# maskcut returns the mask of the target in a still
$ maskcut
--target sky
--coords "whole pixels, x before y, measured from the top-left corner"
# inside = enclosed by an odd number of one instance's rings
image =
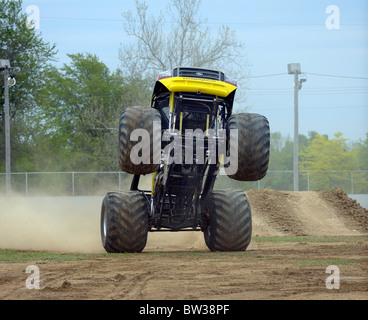
[[[328,135],[330,139],[339,131],[350,141],[365,140],[368,132],[368,0],[258,0],[202,0],[199,13],[208,20],[206,24],[214,34],[221,25],[228,25],[235,33],[238,40],[244,43],[243,53],[246,58],[249,77],[246,87],[237,89],[246,93],[246,102],[234,105],[236,110],[247,108],[248,112],[263,114],[269,119],[271,132],[281,132],[283,136],[294,136],[294,76],[287,73],[287,64],[292,63],[300,63],[302,73],[299,78],[307,79],[299,93],[298,123],[299,133],[307,136],[312,131]],[[119,51],[121,44],[131,40],[124,34],[122,12],[130,10],[134,13],[135,0],[23,0],[24,11],[30,6],[36,6],[39,10],[39,31],[46,42],[55,43],[58,51],[56,66],[71,62],[66,54],[77,53],[94,53],[113,71],[120,66]],[[171,0],[146,0],[149,15],[168,14],[167,6]]]

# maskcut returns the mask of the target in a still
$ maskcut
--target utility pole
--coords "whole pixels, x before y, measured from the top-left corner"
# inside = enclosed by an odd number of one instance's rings
[[[298,103],[298,93],[302,87],[302,83],[306,81],[306,79],[301,79],[299,82],[299,76],[301,73],[301,68],[299,63],[292,63],[288,65],[288,74],[294,74],[294,149],[293,170],[294,176],[293,180],[294,184],[294,191],[299,191],[299,175],[298,158],[298,154],[299,126]]]
[[[6,173],[6,194],[10,196],[11,186],[11,165],[10,158],[11,160],[10,153],[10,129],[9,94],[9,76],[10,64],[9,60],[0,60],[0,70],[4,70],[4,86],[5,104],[4,108],[5,122],[5,143]]]
[[[298,78],[300,74],[296,73],[295,72],[294,77],[294,152],[293,161],[294,169],[293,167],[294,175],[294,191],[299,191],[299,176],[298,157],[298,153],[299,147],[298,149],[299,127],[298,102],[299,80]]]

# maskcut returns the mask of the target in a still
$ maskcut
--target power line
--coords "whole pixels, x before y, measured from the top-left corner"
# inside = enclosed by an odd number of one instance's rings
[[[121,22],[124,20],[120,19],[116,19],[100,18],[86,18],[68,17],[46,17],[44,16],[41,18],[46,19],[63,20],[68,20],[85,21],[92,21],[109,22]]]
[[[317,88],[319,87],[304,88],[301,92],[302,96],[311,95],[348,95],[361,94],[365,95],[368,94],[368,86],[361,86],[359,87],[323,87]],[[291,95],[291,90],[284,88],[249,88],[247,91],[247,95],[257,96],[258,95],[264,96],[265,95],[272,95],[276,96],[285,95]]]
[[[314,90],[329,90],[327,91],[334,90],[368,90],[368,86],[332,86],[334,87],[328,86],[330,87],[309,87],[303,88],[303,91]],[[284,90],[289,90],[288,88],[282,87],[276,87],[274,88],[267,87],[263,88],[249,88],[249,90],[262,90],[260,91],[267,90],[265,91],[272,90],[277,90],[275,91]]]
[[[233,22],[208,22],[205,24],[220,25],[244,25],[255,26],[259,25],[264,26],[321,26],[325,27],[325,23],[295,23],[289,22],[291,23],[283,22]],[[340,26],[368,26],[368,24],[366,23],[340,23]]]
[[[276,74],[270,74],[264,75],[248,76],[243,77],[245,78],[255,78],[270,77],[279,76],[283,75],[287,75],[287,73],[280,73]]]
[[[302,107],[298,109],[303,110],[330,110],[332,111],[336,109],[367,109],[368,107],[368,106],[315,106],[311,107]],[[269,111],[291,110],[292,107],[274,107],[276,108],[268,107],[256,106],[257,111],[258,110]]]
[[[368,77],[362,77],[352,76],[338,75],[322,74],[318,73],[314,73],[304,72],[304,74],[311,75],[327,77],[340,78],[355,79],[364,80],[368,80]]]
[[[304,96],[319,95],[355,95],[359,94],[364,95],[368,94],[367,90],[363,91],[352,91],[348,92],[336,91],[330,91],[324,92],[320,91],[316,91],[304,92],[300,94]],[[266,91],[260,92],[253,92],[249,91],[245,93],[248,95],[257,96],[287,96],[292,94],[293,93],[283,90],[285,91],[279,92]]]
[[[318,23],[294,23],[272,22],[266,22],[262,21],[258,22],[213,22],[209,21],[209,22],[204,23],[210,25],[244,25],[255,26],[259,25],[266,26],[324,26],[324,24]],[[122,19],[100,18],[90,18],[68,17],[60,17],[44,16],[43,19],[65,20],[88,21],[93,21],[108,22],[106,21],[115,22],[122,22]],[[368,26],[368,23],[341,23],[340,26]],[[161,22],[164,24],[171,24],[171,22]]]
[[[308,75],[320,76],[327,77],[340,78],[353,79],[364,80],[368,80],[368,77],[351,76],[343,75],[339,75],[323,74],[319,73],[303,72],[303,74]],[[258,75],[252,76],[246,76],[243,78],[256,78],[271,77],[278,76],[287,75],[287,73],[279,73],[275,74]]]

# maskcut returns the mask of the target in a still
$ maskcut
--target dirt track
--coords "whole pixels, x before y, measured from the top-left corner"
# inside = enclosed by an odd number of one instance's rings
[[[290,192],[266,190],[258,191],[252,190],[247,193],[251,203],[253,218],[253,241],[245,253],[212,253],[207,250],[201,233],[150,233],[147,246],[143,254],[99,256],[85,260],[57,262],[47,261],[31,261],[12,263],[0,263],[0,299],[203,299],[368,299],[368,212],[338,189],[326,192]],[[0,210],[0,248],[28,250],[44,250],[74,252],[103,252],[99,237],[99,221],[100,199],[76,203],[59,203],[28,199],[26,203],[15,197],[13,201],[6,201]],[[28,275],[23,271],[32,263],[40,268],[41,290],[25,290],[25,281]],[[340,271],[340,289],[327,290],[325,281],[329,275],[325,269],[330,265],[336,265]]]

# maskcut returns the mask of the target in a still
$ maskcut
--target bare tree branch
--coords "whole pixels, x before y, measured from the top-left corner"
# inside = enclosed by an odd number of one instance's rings
[[[129,76],[147,77],[156,76],[158,72],[179,66],[190,66],[220,69],[234,77],[244,78],[246,71],[246,65],[242,51],[244,47],[243,43],[237,39],[235,32],[223,24],[215,34],[206,26],[207,20],[199,15],[199,8],[202,0],[171,0],[166,15],[160,14],[156,16],[147,17],[148,7],[145,2],[136,1],[136,11],[133,15],[130,11],[123,13],[124,22],[123,27],[127,35],[131,37],[133,42],[121,45],[120,56],[123,71]],[[166,21],[166,17],[172,17],[172,21]]]

